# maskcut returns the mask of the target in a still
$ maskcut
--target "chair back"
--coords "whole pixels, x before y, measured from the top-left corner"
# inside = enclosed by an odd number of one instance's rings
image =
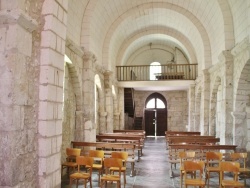
[[[120,152],[112,152],[111,155],[112,158],[117,158],[121,159],[125,161],[127,161],[128,157],[128,152],[124,152],[122,151]]]
[[[100,158],[104,158],[104,151],[102,150],[89,150],[89,157],[95,157]]]
[[[109,174],[109,168],[113,167],[117,167],[119,170],[119,176],[121,176],[121,170],[123,166],[123,162],[122,159],[116,158],[104,158],[104,163],[105,173],[108,174]]]
[[[246,168],[246,165],[247,153],[231,153],[231,154],[230,158],[234,161],[238,161],[241,165],[241,161],[242,159],[243,168]]]
[[[209,166],[210,166],[210,165],[212,161],[217,163],[217,164],[221,162],[223,157],[223,153],[219,152],[215,152],[209,151],[211,152],[206,152],[206,165]]]
[[[184,171],[186,172],[190,172],[199,171],[201,175],[203,174],[205,163],[202,161],[184,161],[183,163]]]
[[[80,156],[81,150],[82,149],[76,148],[66,148],[66,155],[69,156],[73,156],[71,157],[75,156],[74,157]]]
[[[222,182],[224,178],[224,173],[227,172],[234,174],[233,175],[233,179],[236,184],[238,181],[238,177],[239,173],[240,165],[238,162],[226,161],[222,161],[220,164],[221,172],[220,179],[221,177],[220,182]]]
[[[86,166],[90,167],[89,170],[91,175],[92,171],[92,167],[94,162],[94,158],[92,157],[81,156],[77,156],[76,158],[76,162],[78,166],[78,171],[80,171],[80,167],[82,166]]]

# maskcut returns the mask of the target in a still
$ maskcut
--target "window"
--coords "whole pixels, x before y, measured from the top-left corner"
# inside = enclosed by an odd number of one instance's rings
[[[164,109],[165,108],[165,104],[164,103],[161,99],[157,98],[152,98],[154,99],[149,100],[147,104],[146,103],[146,108],[153,108]]]
[[[156,80],[155,73],[161,73],[161,66],[159,65],[162,65],[158,62],[152,62],[150,65],[150,80]]]

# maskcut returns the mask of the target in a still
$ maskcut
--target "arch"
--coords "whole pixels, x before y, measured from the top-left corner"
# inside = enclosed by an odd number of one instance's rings
[[[135,14],[139,11],[144,11],[152,8],[152,6],[155,8],[161,8],[175,10],[173,11],[178,10],[178,12],[190,20],[196,27],[200,34],[203,42],[204,52],[204,57],[208,58],[206,59],[205,59],[203,68],[209,67],[211,64],[211,49],[208,35],[204,27],[198,18],[197,18],[189,11],[179,6],[169,3],[166,2],[162,3],[147,3],[140,5],[137,6],[131,9],[123,14],[112,23],[108,32],[107,32],[103,46],[103,61],[104,63],[108,63],[109,57],[109,53],[108,55],[110,45],[111,37],[113,36],[116,29],[122,21],[131,16]]]
[[[105,123],[106,125],[106,119],[105,102],[105,98],[103,88],[103,83],[102,83],[99,75],[97,74],[96,74],[94,79],[95,83],[95,117],[96,131],[97,135],[99,133],[104,133],[106,130]]]
[[[76,100],[76,111],[82,111],[83,109],[82,100],[83,102],[81,88],[81,77],[79,71],[79,66],[78,68],[75,60],[72,54],[66,48],[65,61],[68,63],[67,64],[67,66],[69,70],[69,75],[71,78],[73,82],[74,94],[75,92]],[[67,62],[67,61],[71,61],[69,62]]]
[[[250,129],[247,127],[249,127],[248,123],[250,120],[249,116],[247,116],[247,114],[250,109],[250,60],[249,58],[242,70],[239,78],[237,87],[236,94],[235,104],[233,116],[234,116],[234,130],[233,134],[235,144],[236,144],[242,148],[246,148],[250,151],[250,142],[248,139],[249,136],[248,133]]]
[[[217,112],[216,114],[217,104],[217,97],[219,86],[220,86],[222,82],[221,83],[221,79],[218,75],[215,79],[214,83],[213,83],[211,92],[210,97],[211,95],[210,100],[210,105],[209,122],[209,135],[215,136],[216,134],[216,116]]]
[[[220,7],[224,21],[224,33],[227,33],[224,35],[225,39],[224,38],[225,46],[225,50],[230,50],[234,47],[235,43],[234,31],[233,22],[233,18],[231,10],[231,8],[228,1],[226,0],[218,0],[218,3]]]
[[[137,40],[148,35],[156,34],[160,34],[165,35],[172,37],[178,41],[182,41],[179,43],[184,45],[183,46],[182,48],[184,52],[187,56],[190,62],[195,63],[198,61],[195,52],[194,47],[191,42],[186,36],[179,32],[171,28],[165,27],[155,27],[157,28],[151,27],[149,27],[139,31],[132,36],[124,43],[122,45],[117,56],[116,62],[119,64],[120,62],[122,65],[124,64],[126,60],[124,57],[129,48],[129,46]],[[107,59],[103,61],[105,62]]]
[[[144,115],[145,125],[145,129],[146,135],[151,136],[164,136],[167,129],[167,102],[164,96],[159,93],[151,93],[153,94],[149,95],[145,101],[145,108]],[[146,108],[148,103],[153,100],[154,106],[153,108]],[[165,106],[165,108],[162,107],[162,108],[157,107],[157,105],[160,100]]]

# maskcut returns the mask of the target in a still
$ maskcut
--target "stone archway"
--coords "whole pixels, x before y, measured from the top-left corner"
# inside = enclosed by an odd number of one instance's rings
[[[105,110],[105,100],[103,88],[104,88],[100,78],[98,74],[96,74],[95,77],[95,117],[96,131],[97,135],[99,133],[105,133],[106,131],[106,119],[107,113]]]
[[[234,112],[232,114],[234,118],[234,140],[235,144],[239,146],[241,148],[247,148],[247,150],[250,150],[250,141],[248,133],[250,129],[249,127],[250,123],[250,60],[248,60],[243,69],[241,72],[238,82],[238,85],[236,93],[235,108]]]
[[[200,112],[201,108],[200,110],[201,104],[201,88],[199,88],[195,96],[195,110],[194,119],[193,123],[194,121],[193,131],[200,131]]]
[[[217,131],[215,130],[219,130],[216,127],[216,119],[218,119],[217,117],[218,97],[218,92],[219,88],[221,85],[221,79],[220,77],[216,77],[211,94],[210,104],[210,108],[209,125],[209,135],[215,136]]]

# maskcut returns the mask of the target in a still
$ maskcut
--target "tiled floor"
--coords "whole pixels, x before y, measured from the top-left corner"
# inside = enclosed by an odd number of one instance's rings
[[[180,181],[179,172],[178,168],[174,170],[174,176],[172,179],[170,176],[170,167],[167,161],[167,152],[166,148],[165,137],[158,137],[156,138],[152,137],[148,137],[146,140],[145,145],[143,149],[143,155],[141,158],[140,162],[136,162],[135,166],[136,170],[136,176],[132,177],[129,176],[130,172],[129,164],[127,167],[128,168],[127,173],[127,181],[126,188],[180,188]],[[211,188],[217,188],[219,187],[218,183],[218,179],[216,174],[211,174],[210,185]],[[98,177],[96,171],[93,174],[93,179],[92,184],[93,188],[98,188]],[[69,188],[69,181],[66,175],[62,179],[62,188]],[[250,181],[248,178],[246,187],[250,187]],[[109,188],[117,187],[114,183],[113,185],[108,185]],[[82,188],[84,185],[80,185],[77,187]],[[122,182],[122,188],[123,186],[123,180]],[[76,187],[75,185],[71,187]]]

